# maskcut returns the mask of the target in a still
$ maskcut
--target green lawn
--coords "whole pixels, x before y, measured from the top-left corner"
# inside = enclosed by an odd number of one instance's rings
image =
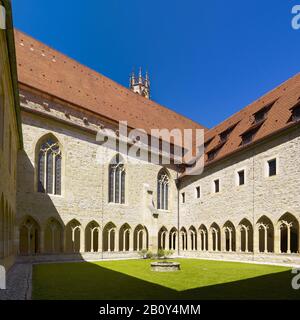
[[[190,259],[174,259],[181,262],[181,271],[165,273],[150,272],[150,260],[131,260],[70,263],[46,264],[35,265],[33,269],[33,299],[95,299],[99,300],[108,299],[300,299],[300,292],[291,288],[292,273],[290,268],[274,266]]]

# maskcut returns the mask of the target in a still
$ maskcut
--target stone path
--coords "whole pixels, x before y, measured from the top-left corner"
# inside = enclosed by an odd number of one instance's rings
[[[6,281],[6,290],[0,290],[0,300],[31,300],[32,282],[32,264],[16,264],[8,271]]]

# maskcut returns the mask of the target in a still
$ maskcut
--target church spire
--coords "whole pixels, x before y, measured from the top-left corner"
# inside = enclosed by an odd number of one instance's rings
[[[132,73],[130,77],[130,89],[134,92],[148,99],[150,99],[150,83],[148,71],[146,71],[145,77],[143,77],[142,70],[141,66],[139,69],[138,77],[136,77],[134,71],[132,71]]]

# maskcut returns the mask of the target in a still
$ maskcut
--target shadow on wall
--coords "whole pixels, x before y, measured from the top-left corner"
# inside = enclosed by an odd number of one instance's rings
[[[18,184],[17,191],[16,248],[17,253],[22,257],[28,257],[28,260],[35,260],[39,254],[48,255],[51,261],[51,255],[56,257],[64,253],[66,260],[84,260],[80,252],[86,250],[81,245],[85,243],[81,239],[86,236],[85,232],[79,222],[75,219],[71,220],[67,225],[64,224],[57,209],[64,200],[57,195],[55,200],[57,203],[55,206],[50,196],[47,193],[37,192],[37,186],[35,170],[25,151],[20,151],[18,157]],[[94,236],[95,242],[95,247],[98,251],[98,244],[99,232],[96,225],[91,224],[90,229]],[[55,189],[56,179],[55,176],[50,184]]]
[[[291,284],[291,271],[286,271],[260,276],[253,278],[226,283],[201,287],[180,291],[161,285],[156,276],[153,276],[154,283],[137,278],[93,263],[66,263],[64,264],[43,264],[34,266],[33,281],[33,299],[61,299],[82,300],[86,299],[101,300],[117,299],[118,300],[136,300],[163,299],[172,300],[181,299],[200,300],[222,299],[300,299],[300,293],[296,290],[292,289]],[[166,275],[162,276],[166,279]],[[116,289],[116,282],[118,285]]]

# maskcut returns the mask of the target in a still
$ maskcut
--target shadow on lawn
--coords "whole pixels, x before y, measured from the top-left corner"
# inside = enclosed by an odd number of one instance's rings
[[[91,263],[40,265],[35,269],[33,281],[34,282],[33,299],[78,299],[105,300],[109,299],[124,300],[138,300],[161,299],[173,300],[178,299],[192,299],[196,300],[217,299],[300,299],[300,291],[292,289],[291,285],[292,275],[290,271],[286,271],[233,282],[196,288],[183,291],[177,291],[164,286],[143,280]],[[52,273],[58,275],[56,278],[51,277]]]

